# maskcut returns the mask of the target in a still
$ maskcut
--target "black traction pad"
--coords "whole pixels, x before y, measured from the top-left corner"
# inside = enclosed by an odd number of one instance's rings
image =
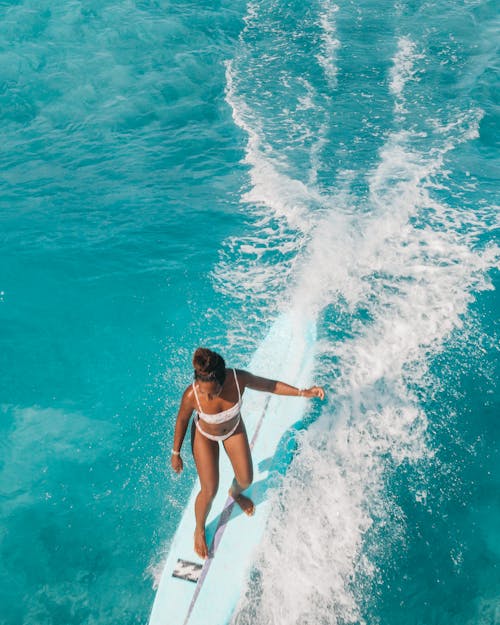
[[[192,582],[197,583],[200,576],[203,565],[201,564],[195,563],[182,559],[178,559],[176,565],[172,574],[172,576],[188,581]]]

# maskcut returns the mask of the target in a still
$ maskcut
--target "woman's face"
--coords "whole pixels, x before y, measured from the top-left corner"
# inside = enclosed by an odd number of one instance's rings
[[[196,387],[199,394],[206,396],[209,400],[219,395],[222,389],[222,385],[216,380],[212,381],[204,381],[198,380],[196,383]]]

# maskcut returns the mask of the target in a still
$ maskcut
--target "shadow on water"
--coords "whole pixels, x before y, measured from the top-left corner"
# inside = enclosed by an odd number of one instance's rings
[[[302,419],[295,423],[286,430],[280,439],[274,451],[273,455],[261,460],[258,464],[259,473],[268,473],[264,478],[253,483],[245,494],[251,498],[256,508],[268,499],[268,494],[269,490],[279,487],[281,479],[285,474],[287,469],[291,463],[296,452],[298,444],[296,436],[298,432],[305,429],[310,425],[311,421]],[[206,530],[207,542],[211,542],[223,515],[227,516],[230,511],[229,523],[243,513],[242,509],[230,502],[207,526]],[[234,510],[228,510],[229,507],[234,508]]]

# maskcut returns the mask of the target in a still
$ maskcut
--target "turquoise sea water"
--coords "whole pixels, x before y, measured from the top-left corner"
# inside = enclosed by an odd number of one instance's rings
[[[280,312],[289,309],[315,317],[319,331],[315,379],[328,389],[328,401],[311,409],[312,425],[301,433],[295,457],[283,481],[254,570],[235,617],[236,623],[269,624],[493,625],[500,622],[500,481],[498,367],[498,68],[499,19],[494,2],[295,2],[37,1],[0,2],[0,112],[2,123],[0,218],[0,625],[146,624],[163,558],[196,477],[188,449],[183,478],[174,478],[167,464],[178,398],[190,378],[190,354],[199,343],[221,350],[231,365],[245,366]]]

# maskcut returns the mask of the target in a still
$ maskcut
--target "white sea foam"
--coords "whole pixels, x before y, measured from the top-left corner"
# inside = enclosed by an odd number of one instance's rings
[[[473,245],[476,228],[460,234],[463,223],[478,224],[478,214],[436,202],[431,193],[447,152],[477,133],[478,115],[472,112],[467,119],[439,129],[447,138],[430,154],[421,154],[412,147],[417,137],[406,131],[392,134],[380,152],[380,161],[369,177],[369,210],[362,214],[347,210],[326,211],[314,222],[302,260],[295,264],[296,287],[289,294],[288,307],[317,315],[331,306],[353,312],[364,309],[369,322],[352,316],[351,339],[333,343],[323,339],[318,345],[320,363],[319,380],[329,387],[329,400],[316,424],[300,436],[300,451],[282,485],[256,565],[258,572],[234,620],[238,623],[362,623],[363,590],[367,590],[376,575],[377,558],[396,541],[404,540],[404,522],[398,509],[385,492],[386,471],[404,463],[416,463],[432,456],[426,440],[426,418],[408,384],[426,377],[429,354],[436,353],[454,330],[459,329],[474,292],[489,288],[486,271],[499,263],[499,251],[494,245],[478,252]],[[380,544],[372,537],[385,530],[387,534]],[[419,224],[419,212],[430,210],[430,214]],[[422,501],[419,490],[414,499]]]
[[[249,167],[250,185],[250,190],[243,194],[242,201],[257,207],[271,208],[273,216],[284,218],[290,227],[304,230],[308,229],[310,207],[311,202],[317,202],[322,200],[318,193],[299,180],[292,178],[281,170],[279,157],[265,141],[263,132],[258,118],[253,111],[249,109],[244,99],[238,95],[234,82],[235,76],[232,61],[227,61],[226,66],[226,99],[230,106],[235,124],[247,134],[248,138],[243,162]],[[311,97],[309,93],[309,103]]]
[[[413,80],[419,80],[418,72],[414,65],[420,60],[424,58],[423,54],[418,53],[416,44],[408,37],[400,37],[398,41],[398,48],[393,60],[393,65],[390,72],[390,82],[389,86],[390,90],[395,97],[395,102],[394,109],[397,114],[404,114],[406,111],[404,97],[404,90],[407,83]]]
[[[319,16],[319,22],[321,29],[321,52],[316,55],[318,62],[323,70],[329,86],[332,90],[336,87],[338,70],[337,63],[337,53],[340,47],[340,41],[336,35],[335,15],[338,10],[338,6],[330,2],[323,2],[322,10]]]
[[[235,83],[236,75],[232,62],[226,62],[226,99],[230,106],[235,124],[247,134],[247,141],[243,162],[248,168],[250,184],[248,190],[242,193],[241,201],[251,208],[251,217],[254,221],[253,234],[244,238],[236,237],[226,242],[221,251],[220,261],[214,270],[213,275],[216,285],[223,291],[245,302],[252,293],[246,324],[250,319],[259,299],[267,302],[269,291],[278,293],[288,283],[298,256],[314,227],[314,221],[311,217],[311,207],[322,209],[325,201],[315,188],[289,174],[283,161],[265,140],[265,134],[258,117],[239,93]],[[312,142],[309,179],[315,180],[315,169],[319,161],[318,154],[324,139],[320,131],[316,140]],[[299,82],[305,87],[311,106],[314,98],[311,87],[302,77]],[[241,334],[237,331],[233,340],[241,340]]]

